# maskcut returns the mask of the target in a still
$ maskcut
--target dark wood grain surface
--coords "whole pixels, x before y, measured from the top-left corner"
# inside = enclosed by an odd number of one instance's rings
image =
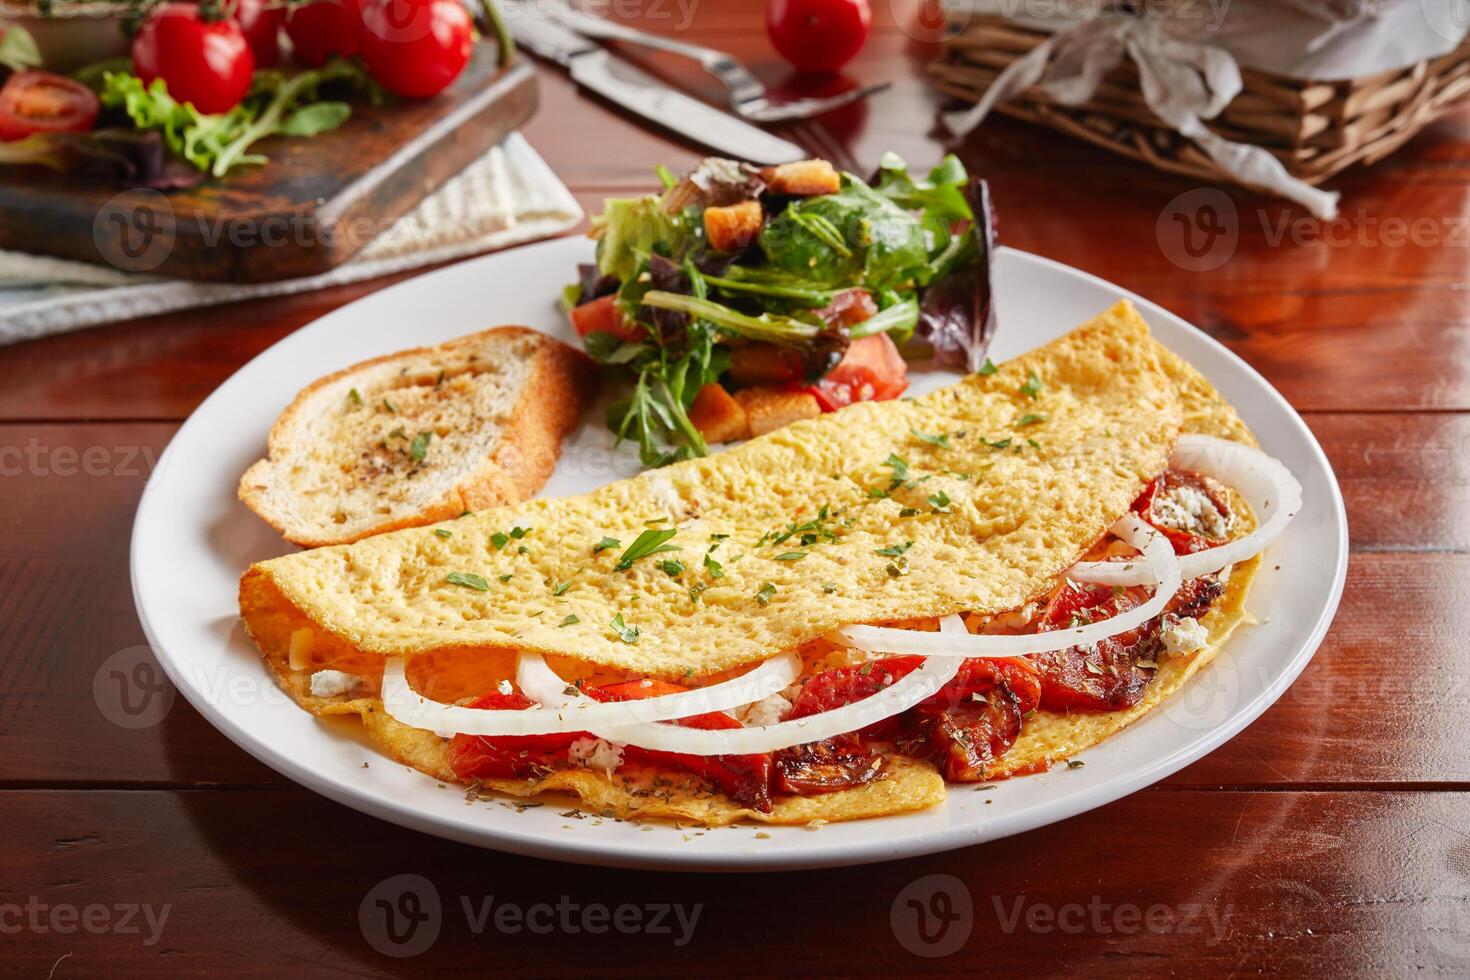
[[[1225,193],[1236,214],[1236,245],[1215,270],[1182,269],[1160,217],[1196,187],[1019,123],[999,119],[958,149],[968,165],[992,180],[1006,241],[1133,288],[1196,323],[1245,358],[1301,410],[1331,459],[1347,501],[1353,546],[1346,597],[1323,647],[1297,683],[1245,733],[1157,786],[1065,823],[983,847],[854,870],[720,878],[583,869],[469,849],[380,823],[300,789],[233,746],[179,698],[157,725],[127,730],[107,721],[92,688],[100,664],[144,640],[133,610],[126,557],[133,512],[147,476],[179,422],[230,373],[284,335],[393,278],[320,293],[135,321],[0,350],[0,810],[7,832],[0,836],[0,970],[40,977],[189,973],[419,975],[455,970],[529,975],[706,973],[1279,974],[1465,976],[1470,969],[1470,364],[1470,113],[1445,119],[1384,163],[1340,177],[1344,218],[1324,228],[1295,209],[1236,189]],[[894,79],[895,87],[867,104],[787,133],[852,168],[871,169],[887,148],[927,165],[945,150],[920,68],[929,51],[916,0],[879,4],[876,33],[848,77]],[[645,187],[656,162],[680,169],[700,154],[640,128],[541,67],[542,111],[523,131],[589,208],[607,192]],[[383,956],[372,911],[383,881],[412,874],[409,892],[440,901],[438,940],[413,959]],[[733,49],[770,82],[792,84],[766,48],[756,4],[699,4],[684,37]],[[674,60],[652,58],[649,68],[712,100],[715,83]],[[685,7],[643,4],[645,25],[674,34]],[[902,914],[912,898],[931,914],[929,943]],[[549,934],[513,922],[543,906],[555,921]],[[591,931],[621,906],[633,927]]]

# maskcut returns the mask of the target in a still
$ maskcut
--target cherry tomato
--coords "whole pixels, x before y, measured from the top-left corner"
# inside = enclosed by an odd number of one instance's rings
[[[474,25],[469,13],[459,0],[364,0],[361,12],[362,31],[361,38],[363,60],[373,78],[386,89],[405,98],[428,98],[440,92],[456,79],[469,61],[474,42]]]
[[[277,64],[280,55],[279,34],[285,22],[286,12],[284,6],[268,6],[275,0],[238,0],[233,18],[240,24],[254,57],[257,67],[271,67]]]
[[[851,60],[865,44],[871,30],[871,13],[868,0],[767,0],[767,31],[777,51],[799,71],[823,73],[834,72]]]
[[[902,394],[908,387],[906,364],[888,334],[877,334],[855,340],[836,367],[809,390],[815,395],[825,411],[832,411],[855,402],[890,400]]]
[[[100,102],[91,89],[75,81],[48,72],[32,70],[13,73],[0,90],[0,141],[18,140],[36,133],[57,132],[84,132],[92,129],[100,110]]]
[[[135,72],[147,86],[157,78],[163,78],[172,97],[181,102],[191,103],[199,112],[209,114],[225,112],[237,105],[248,92],[255,66],[254,57],[240,24],[228,19],[207,22],[201,19],[198,5],[191,3],[168,3],[154,10],[133,39],[132,53]]]
[[[334,56],[352,57],[360,52],[361,19],[358,0],[317,0],[307,4],[291,8],[286,18],[285,28],[298,58],[313,67],[319,67]]]
[[[635,322],[631,322],[624,317],[615,295],[608,295],[579,305],[570,310],[569,319],[580,337],[584,337],[597,332],[608,333],[620,340],[636,343],[648,338],[646,332]]]

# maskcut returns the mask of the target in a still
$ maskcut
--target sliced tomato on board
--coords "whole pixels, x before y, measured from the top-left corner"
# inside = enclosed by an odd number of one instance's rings
[[[808,389],[817,399],[825,411],[833,411],[859,401],[883,401],[899,397],[908,388],[907,365],[891,338],[886,334],[875,334],[852,342],[840,362],[819,382]]]
[[[584,338],[593,333],[605,333],[627,342],[637,343],[647,338],[646,332],[637,323],[626,319],[614,295],[609,295],[580,304],[569,311],[570,322],[579,335]]]
[[[85,85],[64,77],[43,71],[31,70],[13,73],[0,90],[0,141],[18,140],[37,133],[66,132],[86,132],[92,129],[100,111],[100,103],[95,93]]]

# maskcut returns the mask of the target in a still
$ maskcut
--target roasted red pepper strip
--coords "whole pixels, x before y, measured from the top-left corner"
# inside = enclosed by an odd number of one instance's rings
[[[645,763],[657,767],[674,768],[693,773],[711,782],[738,804],[766,813],[771,811],[770,787],[772,762],[770,754],[714,756],[697,756],[649,750],[630,745],[624,749],[625,761]],[[633,700],[681,692],[688,688],[667,682],[654,680],[625,682],[588,691],[589,695],[600,701],[616,701]],[[711,712],[677,720],[677,725],[704,730],[724,730],[742,728],[741,723],[723,712]]]
[[[460,778],[517,778],[543,774],[565,762],[568,748],[577,739],[593,737],[587,732],[531,736],[485,736],[457,735],[450,741],[451,767]],[[709,780],[736,802],[765,813],[770,811],[770,755],[755,755],[704,757],[652,751],[628,745],[624,750],[624,762],[687,771]],[[633,681],[586,690],[586,695],[600,702],[624,701],[680,692],[687,688],[661,681]],[[530,707],[535,703],[520,693],[505,694],[491,692],[471,703],[470,707],[494,710],[517,710]],[[739,722],[724,713],[714,712],[678,720],[677,724],[698,729],[728,729],[741,727]]]

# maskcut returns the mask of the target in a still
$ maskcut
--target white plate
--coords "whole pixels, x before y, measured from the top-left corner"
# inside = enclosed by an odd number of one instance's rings
[[[462,790],[389,762],[367,743],[356,720],[321,722],[291,703],[274,685],[238,624],[237,582],[248,563],[290,550],[271,530],[235,500],[238,475],[263,452],[270,424],[298,390],[323,374],[372,356],[444,340],[500,323],[523,323],[572,340],[553,301],[579,261],[590,261],[590,242],[565,239],[465,262],[394,286],[333,312],[280,342],[241,369],[200,406],[163,454],[139,504],[132,544],[132,574],[137,610],[153,649],[177,687],[210,722],[249,753],[290,778],[353,808],[442,837],[523,854],[615,866],[747,870],[847,865],[928,853],[1000,838],[1082,813],[1149,785],[1203,756],[1244,728],[1280,696],[1312,657],[1331,620],[1343,588],[1348,548],[1345,509],[1328,462],[1303,421],[1258,374],[1216,342],[1162,309],[1094,277],[1028,254],[1002,249],[997,272],[1000,330],[991,354],[999,362],[1048,341],[1128,296],[1165,344],[1199,368],[1241,412],[1268,452],[1287,462],[1304,487],[1305,507],[1270,553],[1249,600],[1262,625],[1242,630],[1216,662],[1162,708],[1084,755],[1087,766],[1004,782],[988,793],[957,786],[944,805],[916,814],[830,825],[820,829],[740,827],[696,834],[666,826],[564,818],[556,805],[518,811],[492,802],[466,806]],[[556,495],[584,490],[635,469],[628,455],[609,456],[606,430],[592,416],[572,439],[546,493]],[[936,373],[915,377],[917,393],[941,385],[954,376]]]

